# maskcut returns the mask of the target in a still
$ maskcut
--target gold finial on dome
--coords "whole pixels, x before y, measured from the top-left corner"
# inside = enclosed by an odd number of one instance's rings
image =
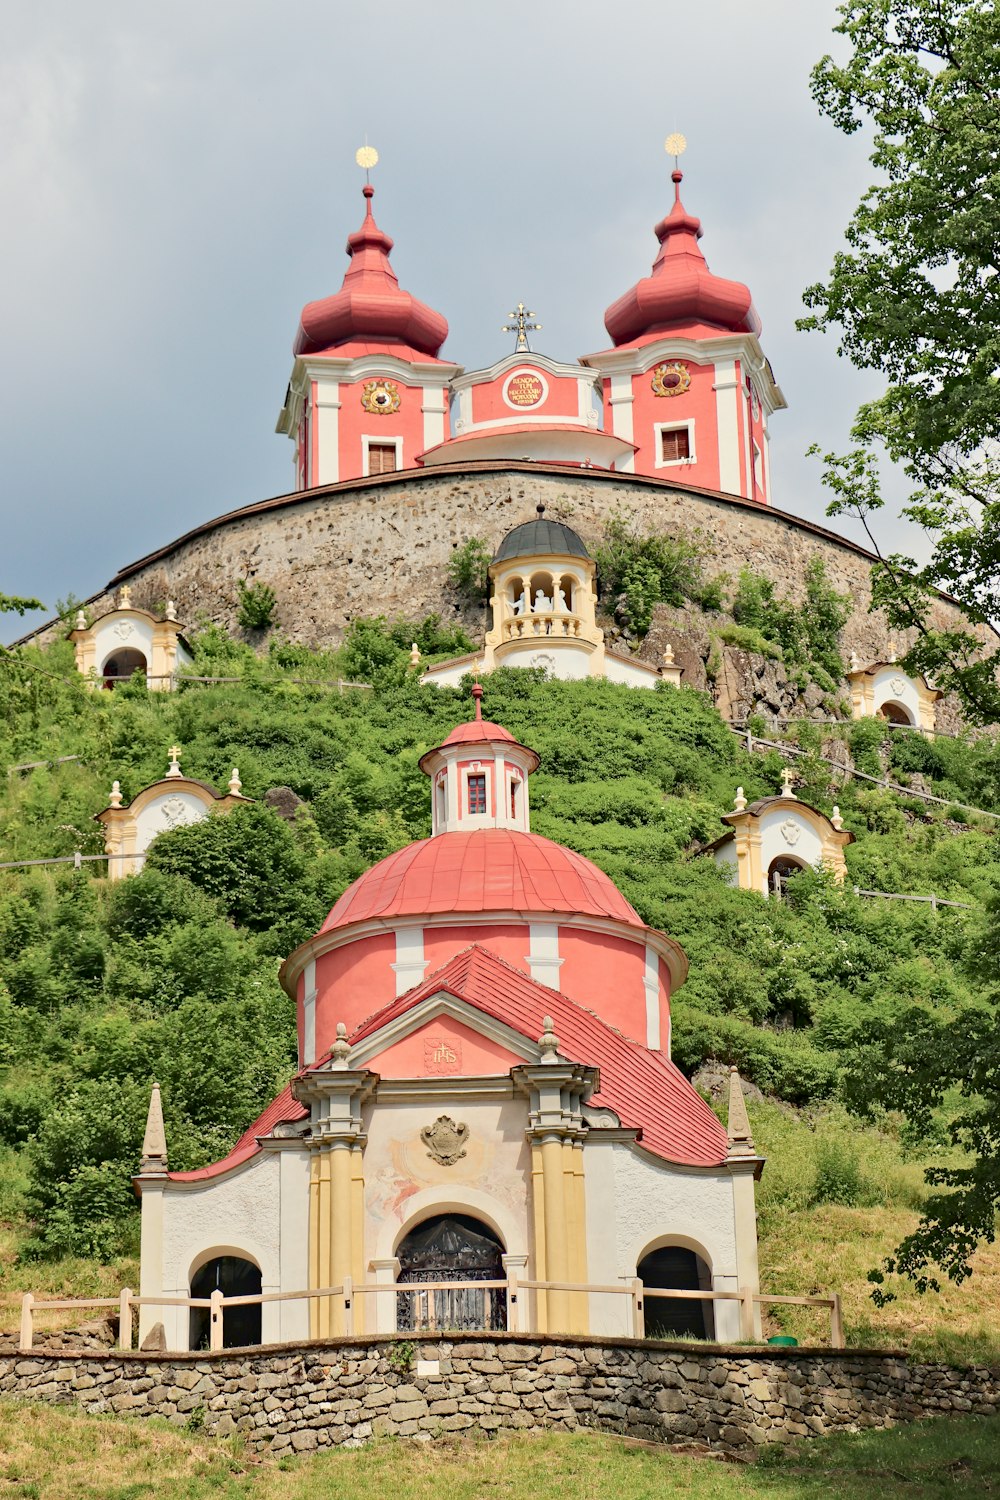
[[[367,185],[370,181],[370,170],[377,165],[379,158],[379,152],[373,147],[368,145],[366,137],[365,143],[355,152],[355,163],[365,171]]]
[[[676,168],[679,156],[683,154],[687,146],[687,142],[685,136],[677,131],[668,135],[664,143],[664,148],[667,154],[673,156]]]

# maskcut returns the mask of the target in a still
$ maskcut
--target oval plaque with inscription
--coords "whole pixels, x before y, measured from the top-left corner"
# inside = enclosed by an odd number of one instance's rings
[[[543,399],[544,391],[542,383],[538,376],[528,371],[521,371],[513,374],[508,381],[505,390],[505,398],[512,405],[519,407],[530,407],[536,405]]]

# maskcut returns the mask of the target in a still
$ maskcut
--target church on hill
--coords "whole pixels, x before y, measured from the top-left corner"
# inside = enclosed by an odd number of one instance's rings
[[[460,724],[419,762],[432,784],[432,834],[374,865],[341,895],[317,934],[286,959],[280,980],[297,1007],[299,1070],[225,1158],[195,1171],[171,1171],[158,1091],[154,1088],[137,1186],[142,1204],[141,1273],[141,1308],[140,1337],[174,1350],[206,1346],[212,1294],[272,1298],[223,1310],[224,1343],[229,1346],[341,1335],[455,1327],[632,1335],[643,1286],[697,1294],[647,1301],[646,1330],[732,1340],[749,1332],[734,1294],[759,1292],[754,1187],[764,1163],[754,1149],[738,1079],[732,1076],[728,1130],[670,1059],[671,998],[688,973],[684,952],[667,933],[651,928],[591,861],[531,832],[529,783],[540,757],[481,714],[482,686],[475,686],[475,718]],[[307,1289],[323,1294],[307,1300],[279,1296]],[[186,1297],[207,1303],[193,1309],[170,1302]]]

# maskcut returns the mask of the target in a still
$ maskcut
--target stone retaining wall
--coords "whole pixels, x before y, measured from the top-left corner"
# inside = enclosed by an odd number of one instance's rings
[[[89,600],[97,616],[113,606],[113,588],[128,582],[136,605],[154,609],[173,597],[182,624],[191,627],[205,617],[232,629],[236,623],[236,580],[246,577],[272,585],[277,595],[276,623],[287,636],[315,647],[336,644],[350,620],[378,615],[416,619],[435,612],[483,637],[484,610],[463,608],[447,581],[447,567],[455,547],[476,535],[494,549],[508,529],[535,516],[535,506],[543,501],[550,517],[572,524],[592,550],[600,543],[605,519],[617,511],[633,513],[641,529],[698,535],[705,550],[705,574],[727,573],[734,579],[742,565],[755,569],[797,599],[803,596],[806,566],[813,557],[822,557],[832,584],[851,597],[856,608],[843,634],[843,648],[869,660],[885,654],[888,633],[880,616],[869,615],[871,555],[828,530],[771,507],[642,476],[498,461],[388,475],[340,484],[258,503],[211,521],[120,571],[108,588]],[[933,609],[936,624],[959,623],[961,616],[944,598]]]
[[[530,1339],[515,1335],[470,1334],[405,1340],[364,1338],[205,1355],[38,1352],[0,1357],[0,1395],[76,1404],[88,1411],[162,1417],[180,1424],[196,1419],[212,1435],[242,1432],[253,1448],[279,1454],[361,1442],[382,1434],[430,1438],[455,1432],[592,1428],[665,1443],[696,1440],[732,1449],[857,1427],[882,1427],[928,1415],[966,1412],[995,1416],[1000,1410],[1000,1370],[923,1364],[886,1352],[733,1348],[630,1340],[613,1343],[596,1338]]]

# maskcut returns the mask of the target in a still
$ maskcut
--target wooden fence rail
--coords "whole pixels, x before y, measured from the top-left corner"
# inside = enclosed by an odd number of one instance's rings
[[[133,1349],[132,1309],[176,1307],[209,1310],[209,1350],[223,1350],[225,1309],[276,1303],[331,1298],[340,1299],[344,1335],[354,1334],[354,1299],[361,1294],[395,1298],[402,1293],[418,1298],[434,1292],[505,1291],[508,1331],[528,1334],[547,1330],[530,1328],[520,1291],[559,1292],[625,1296],[631,1300],[632,1337],[644,1338],[646,1298],[740,1303],[740,1340],[754,1342],[755,1308],[776,1304],[824,1307],[830,1311],[830,1343],[833,1348],[845,1347],[840,1293],[805,1296],[759,1294],[749,1290],[695,1290],[646,1287],[637,1277],[604,1284],[521,1279],[512,1273],[504,1279],[397,1283],[355,1283],[347,1277],[340,1286],[285,1292],[224,1297],[218,1289],[207,1298],[135,1295],[130,1288],[124,1288],[118,1298],[39,1299],[29,1292],[22,1296],[18,1352],[30,1353],[34,1346],[34,1312],[94,1308],[119,1309],[119,1349]],[[425,1315],[433,1328],[433,1314],[429,1309]]]

